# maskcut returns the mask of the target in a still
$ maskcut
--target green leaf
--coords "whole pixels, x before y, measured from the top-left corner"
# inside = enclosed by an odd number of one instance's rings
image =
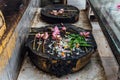
[[[88,46],[92,46],[88,44],[87,43],[85,39],[85,37],[81,36],[78,34],[70,34],[71,35],[68,35],[69,40],[70,38],[70,42],[67,44],[71,47],[69,48],[72,48],[76,46],[76,44],[80,44],[80,46],[84,46],[84,47]]]

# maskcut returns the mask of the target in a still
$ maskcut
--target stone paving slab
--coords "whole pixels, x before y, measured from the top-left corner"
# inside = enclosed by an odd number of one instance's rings
[[[98,53],[96,53],[98,52],[94,53],[92,57],[90,62],[82,69],[79,71],[75,73],[69,74],[62,77],[58,78],[57,77],[53,75],[49,75],[49,74],[39,70],[31,63],[29,58],[28,57],[27,55],[26,57],[23,64],[22,68],[18,77],[18,80],[105,80],[104,71],[101,65],[100,64],[100,60],[98,56],[97,57]]]
[[[87,67],[85,67],[78,72],[71,74],[66,75],[60,78],[55,77],[54,75],[50,75],[39,70],[31,63],[28,57],[27,55],[24,61],[23,64],[23,65],[21,69],[20,73],[18,77],[18,80],[105,80],[105,76],[103,68],[101,65],[101,61],[100,63],[101,59],[100,61],[97,50],[93,55],[90,62],[89,61],[88,65],[85,66]],[[79,21],[73,24],[74,25],[75,25],[84,29],[91,30],[92,30],[91,26],[87,17],[84,11],[80,11]],[[40,19],[40,15],[39,15],[41,8],[38,8],[36,12],[33,20],[32,23],[31,27],[33,28],[37,27],[35,28],[38,28],[42,26],[48,25],[50,25],[46,23],[41,20]]]

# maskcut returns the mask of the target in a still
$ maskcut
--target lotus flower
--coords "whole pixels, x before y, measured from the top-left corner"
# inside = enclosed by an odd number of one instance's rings
[[[66,27],[64,25],[62,28],[63,31],[66,31]]]
[[[38,39],[42,36],[41,35],[40,33],[37,33],[34,38],[33,47],[34,50],[35,48],[35,43],[37,37]]]
[[[49,37],[48,32],[45,32],[43,36],[44,41],[45,40]]]
[[[66,32],[66,28],[63,23],[61,23],[63,32],[64,32],[65,35]]]
[[[54,39],[58,38],[56,36],[60,34],[60,31],[58,27],[56,25],[53,30],[54,32],[52,34],[52,38]]]
[[[43,34],[39,34],[41,33],[38,34],[35,36],[39,38],[39,45],[38,43],[37,52],[39,50],[41,43],[40,42],[41,38],[45,35]]]
[[[63,14],[64,13],[64,9],[60,9],[58,12],[59,14]]]
[[[41,34],[41,39],[44,35],[45,34]]]
[[[39,34],[38,32],[35,36],[36,38],[40,38],[41,36],[40,32]]]
[[[58,14],[57,10],[52,10],[52,12],[49,12],[54,15],[58,15]]]
[[[80,35],[85,37],[89,37],[90,32],[80,32]]]
[[[60,35],[56,35],[56,39],[60,41],[61,39],[62,41],[62,39]]]
[[[55,16],[59,15],[57,14],[59,13],[54,13]]]
[[[56,34],[60,34],[60,31],[58,27],[56,26],[55,25],[54,29],[53,29]]]
[[[52,39],[56,39],[56,35],[57,35],[54,31],[52,34]]]
[[[40,33],[37,33],[34,38],[33,45],[33,49],[35,49],[35,43],[37,37],[39,39],[41,35]]]
[[[64,9],[60,9],[60,10],[64,12]]]
[[[48,32],[45,32],[43,37],[42,38],[44,39],[43,46],[43,52],[44,54],[45,50],[44,46],[45,42],[48,38],[49,37]]]
[[[58,11],[56,10],[52,10],[53,13],[56,13]]]
[[[63,11],[59,10],[58,12],[59,14],[63,14]]]

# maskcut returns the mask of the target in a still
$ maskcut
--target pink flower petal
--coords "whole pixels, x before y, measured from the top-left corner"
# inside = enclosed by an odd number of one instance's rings
[[[64,9],[59,9],[62,11],[64,11]]]
[[[85,37],[89,37],[90,33],[91,32],[80,32],[80,35]]]
[[[45,36],[43,35],[45,34],[41,34],[41,37]]]
[[[59,9],[58,13],[61,14],[64,12],[60,10]]]
[[[36,38],[40,38],[41,36],[40,32],[39,34],[38,32],[35,36]]]
[[[49,37],[48,32],[44,32],[46,33],[44,34],[43,39],[47,39]]]
[[[83,36],[83,32],[80,32],[80,35]]]
[[[58,11],[56,10],[52,10],[52,12],[56,13]]]
[[[52,39],[56,39],[56,33],[54,31],[52,34]]]
[[[120,4],[119,5],[118,3],[117,8],[120,9]]]
[[[66,31],[66,27],[64,26],[63,25],[62,30]]]
[[[90,34],[90,32],[86,32],[86,34]]]

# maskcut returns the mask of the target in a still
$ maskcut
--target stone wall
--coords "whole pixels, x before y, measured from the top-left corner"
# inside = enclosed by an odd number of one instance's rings
[[[36,8],[37,7],[39,7],[39,1],[41,0],[30,0],[30,2],[22,17],[19,21],[17,25],[16,23],[16,28],[12,30],[12,29],[10,30],[8,35],[7,35],[2,43],[3,44],[5,45],[3,49],[3,46],[0,47],[2,47],[1,51],[2,49],[2,53],[0,55],[0,80],[16,80],[19,72],[21,62],[24,56],[23,55],[25,54],[23,46],[26,39],[27,33],[29,32],[29,28],[31,24],[31,20],[33,19]],[[7,44],[4,44],[5,43]]]

